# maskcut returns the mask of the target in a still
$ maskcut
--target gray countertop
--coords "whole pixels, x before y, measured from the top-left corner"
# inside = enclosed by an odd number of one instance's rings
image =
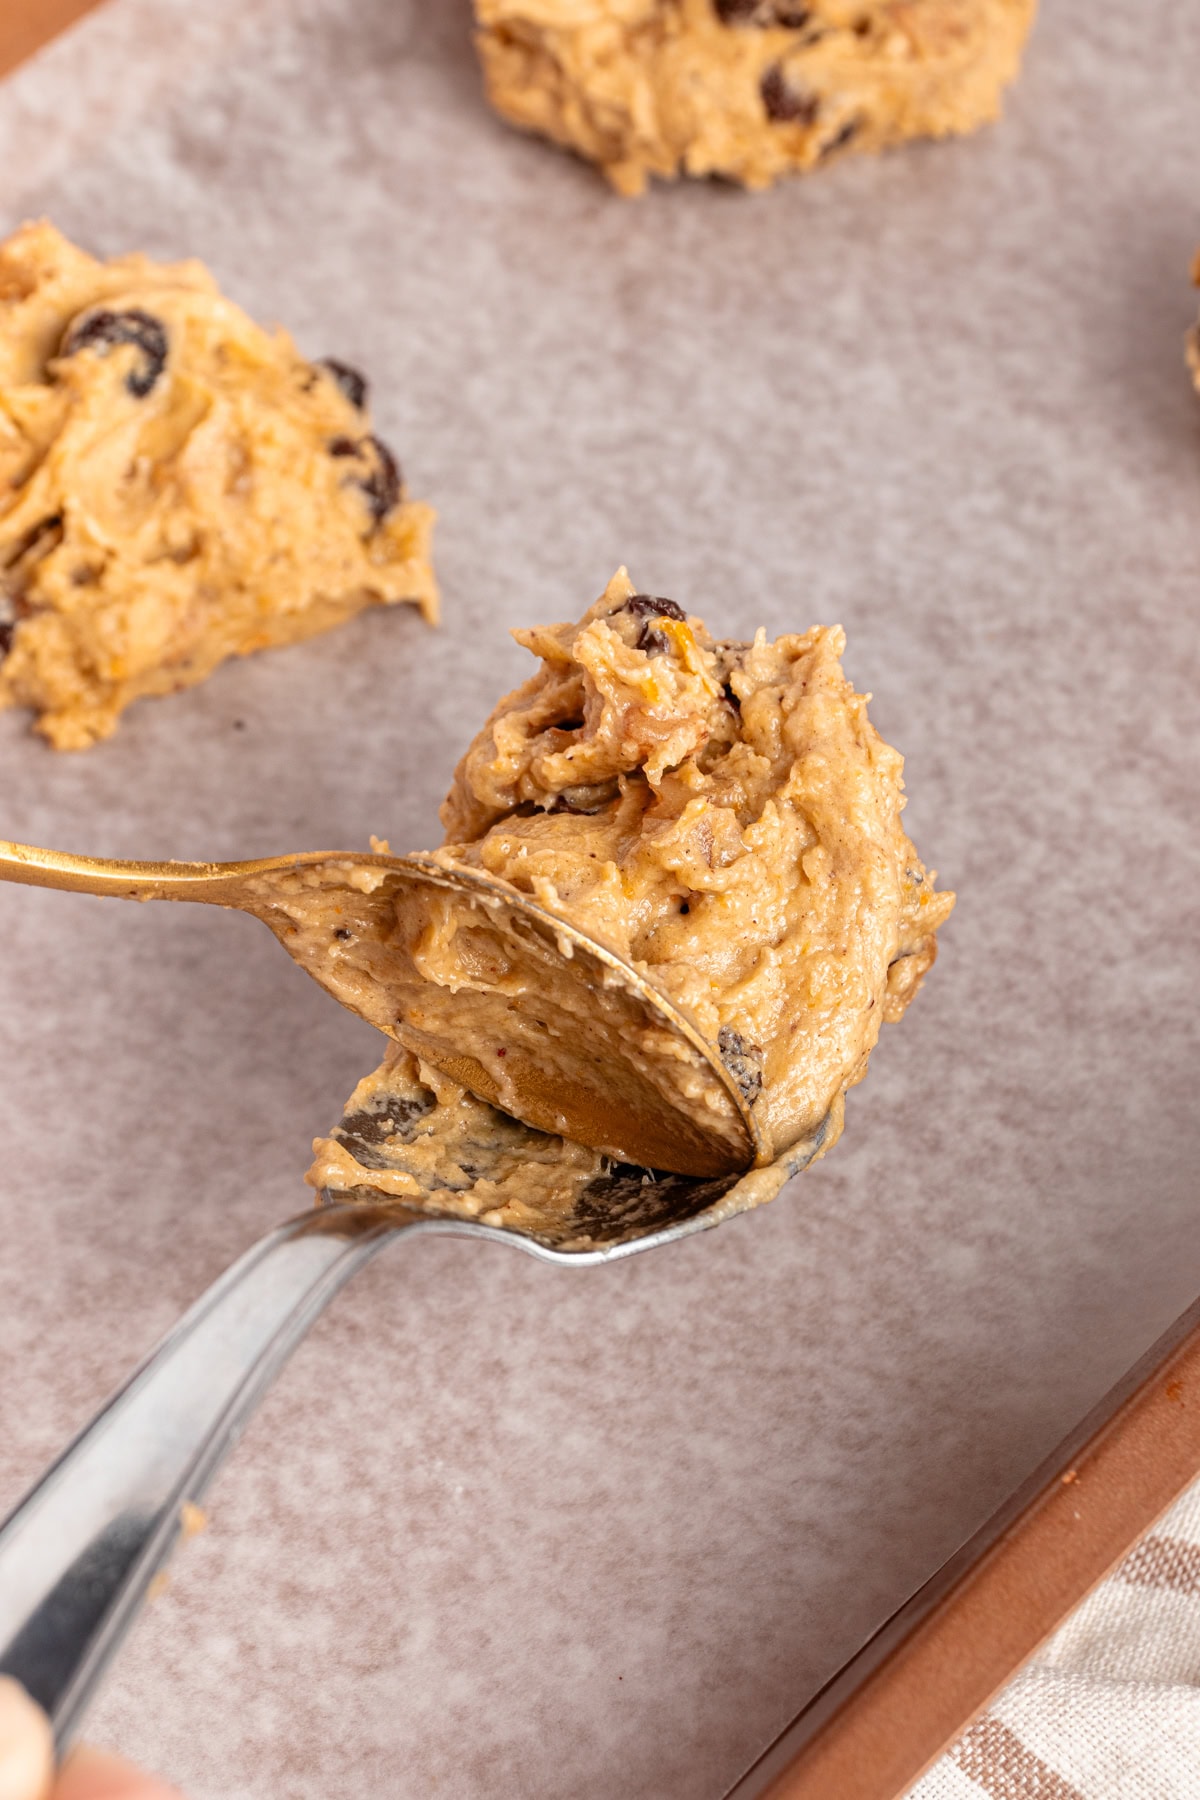
[[[506,130],[483,107],[462,3],[116,0],[0,86],[0,228],[42,212],[94,251],[201,256],[250,312],[370,371],[379,428],[401,454],[412,491],[438,505],[444,629],[382,612],[312,644],[229,666],[198,691],[136,707],[110,744],[56,757],[12,713],[0,717],[3,835],[101,854],[202,857],[435,841],[436,807],[465,736],[528,664],[504,628],[578,614],[620,562],[730,635],[841,620],[877,726],[906,753],[912,836],[960,897],[937,970],[850,1100],[843,1144],[765,1211],[664,1253],[592,1273],[559,1271],[469,1243],[426,1241],[371,1268],[301,1349],[210,1496],[208,1533],[184,1547],[91,1719],[91,1730],[208,1800],[520,1795],[523,1800],[716,1800],[807,1696],[1005,1495],[1200,1288],[1196,999],[1200,978],[1196,709],[1200,580],[1200,411],[1181,360],[1195,242],[1200,14],[1162,1],[1106,10],[1075,0],[1046,5],[1003,124],[972,139],[854,160],[760,197],[701,183],[622,203],[586,167]],[[303,1205],[308,1147],[376,1057],[376,1035],[329,1003],[246,918],[1,890],[0,1511],[177,1314],[260,1230]]]

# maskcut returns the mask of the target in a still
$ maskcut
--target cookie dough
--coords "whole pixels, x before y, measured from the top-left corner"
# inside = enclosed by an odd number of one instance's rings
[[[0,247],[0,704],[33,708],[39,730],[58,748],[80,748],[112,734],[122,710],[139,696],[166,693],[203,680],[222,660],[323,632],[371,604],[414,603],[431,622],[438,610],[430,558],[433,511],[408,499],[393,455],[372,431],[363,377],[339,362],[308,363],[283,331],[265,332],[219,292],[210,274],[196,261],[161,266],[138,254],[98,262],[42,222],[25,226]]]
[[[936,934],[955,898],[937,889],[901,826],[902,758],[879,738],[839,664],[845,637],[837,627],[749,643],[717,641],[673,601],[637,593],[623,568],[580,622],[516,631],[515,638],[541,660],[533,677],[501,701],[460,762],[442,814],[447,840],[433,860],[444,868],[475,870],[532,898],[550,915],[584,931],[654,984],[712,1047],[754,1117],[760,1162],[823,1129],[837,1135],[845,1090],[862,1078],[883,1021],[899,1019],[936,956]],[[464,1036],[471,1031],[471,990],[486,990],[492,978],[452,908],[417,948],[422,976],[456,996]]]
[[[710,1223],[771,1200],[791,1176],[826,1149],[824,1140],[767,1168],[704,1182],[619,1163],[597,1151],[530,1128],[474,1096],[459,1083],[393,1044],[380,1067],[358,1084],[341,1121],[328,1137],[317,1139],[307,1181],[332,1200],[405,1201],[418,1209],[515,1230],[559,1249],[588,1250],[643,1236],[647,1230],[706,1214]]]
[[[808,169],[845,150],[877,150],[904,140],[969,132],[998,115],[1001,90],[1015,76],[1036,0],[698,0],[476,0],[478,43],[490,97],[497,110],[517,126],[543,134],[597,163],[620,192],[637,195],[651,176],[723,176],[760,189],[787,172]]]
[[[642,980],[628,964],[508,883],[483,876],[478,869],[419,854],[380,861],[320,855],[274,870],[243,887],[240,903],[268,924],[290,955],[339,1001],[495,1106],[546,1133],[569,1136],[618,1160],[703,1176],[742,1169],[760,1157],[750,1107],[719,1056],[660,990]]]
[[[845,1091],[862,1077],[884,1019],[899,1019],[936,955],[936,932],[953,908],[901,829],[902,758],[880,740],[838,662],[844,639],[838,627],[754,642],[719,641],[671,600],[636,592],[623,569],[581,621],[516,632],[541,663],[531,679],[500,702],[461,760],[442,814],[448,840],[438,851],[395,856],[377,839],[369,855],[313,852],[237,868],[228,900],[255,914],[329,993],[405,1047],[440,1105],[459,1107],[460,1141],[427,1143],[431,1165],[402,1160],[398,1196],[465,1191],[456,1169],[476,1183],[508,1143],[513,1177],[530,1156],[552,1168],[556,1206],[611,1161],[707,1180],[825,1152],[842,1130]],[[502,1173],[471,1202],[487,1212],[508,1204]],[[153,898],[155,875],[121,885],[127,898]],[[533,1153],[526,1129],[568,1145]],[[516,1137],[498,1137],[489,1107],[509,1120]]]

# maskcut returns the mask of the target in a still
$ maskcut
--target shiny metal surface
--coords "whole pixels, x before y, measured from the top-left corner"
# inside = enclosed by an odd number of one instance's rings
[[[511,1244],[562,1265],[591,1266],[673,1241],[718,1223],[729,1213],[721,1203],[738,1178],[696,1183],[677,1176],[640,1184],[632,1200],[628,1172],[614,1172],[609,1195],[592,1186],[585,1215],[564,1214],[561,1245],[519,1231],[417,1211],[397,1204],[329,1203],[291,1219],[261,1240],[212,1285],[0,1526],[0,1672],[17,1677],[50,1714],[60,1750],[66,1746],[150,1587],[185,1526],[182,1508],[201,1495],[276,1373],[342,1284],[387,1244],[411,1234],[452,1234]],[[818,1152],[819,1135],[801,1158],[789,1158],[787,1174]]]
[[[706,1178],[768,1164],[774,1155],[757,1122],[753,1108],[719,1051],[650,979],[574,925],[488,873],[424,856],[311,852],[232,863],[118,862],[0,840],[0,880],[126,899],[195,901],[248,912],[264,922],[291,956],[340,1003],[534,1128],[561,1134],[630,1163]],[[453,906],[462,936],[502,933],[502,960],[512,976],[505,987],[475,992],[476,1013],[466,1025],[455,994],[425,979],[411,947],[438,907]],[[551,988],[567,1002],[554,1021],[554,1067],[529,1050],[529,1035],[543,1038]],[[503,1095],[475,1053],[480,1038],[509,1044]],[[706,1085],[713,1104],[703,1109],[683,1103],[689,1073]],[[332,934],[326,922],[335,895],[343,930]]]

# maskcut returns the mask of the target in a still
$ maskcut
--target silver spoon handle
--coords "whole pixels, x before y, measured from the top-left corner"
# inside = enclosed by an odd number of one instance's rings
[[[216,1281],[20,1503],[0,1529],[0,1671],[19,1679],[51,1717],[60,1754],[68,1743],[108,1663],[126,1634],[155,1573],[166,1560],[181,1530],[181,1507],[199,1496],[278,1370],[341,1285],[396,1234],[430,1222],[402,1209],[341,1204],[308,1211],[265,1237]]]

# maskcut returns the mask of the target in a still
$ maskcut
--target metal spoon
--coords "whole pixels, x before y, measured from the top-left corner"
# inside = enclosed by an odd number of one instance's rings
[[[265,922],[286,950],[336,999],[480,1096],[530,1125],[600,1150],[620,1161],[707,1179],[770,1163],[775,1152],[755,1117],[759,1082],[748,1081],[744,1062],[726,1066],[720,1045],[706,1038],[653,981],[572,923],[495,876],[433,855],[310,853],[234,863],[127,862],[85,857],[0,840],[0,879],[124,898],[198,901],[248,912]],[[431,943],[451,972],[430,980],[426,971]]]
[[[512,1244],[546,1261],[577,1267],[605,1263],[691,1235],[769,1198],[822,1150],[825,1126],[770,1167],[703,1180],[619,1168],[597,1178],[558,1221],[541,1216],[536,1229],[480,1223],[437,1213],[436,1199],[409,1204],[327,1203],[292,1219],[261,1240],[210,1288],[58,1460],[0,1528],[0,1672],[15,1676],[50,1714],[60,1752],[66,1747],[154,1577],[186,1525],[185,1505],[198,1499],[284,1361],[343,1283],[385,1245],[405,1235],[446,1233]]]

